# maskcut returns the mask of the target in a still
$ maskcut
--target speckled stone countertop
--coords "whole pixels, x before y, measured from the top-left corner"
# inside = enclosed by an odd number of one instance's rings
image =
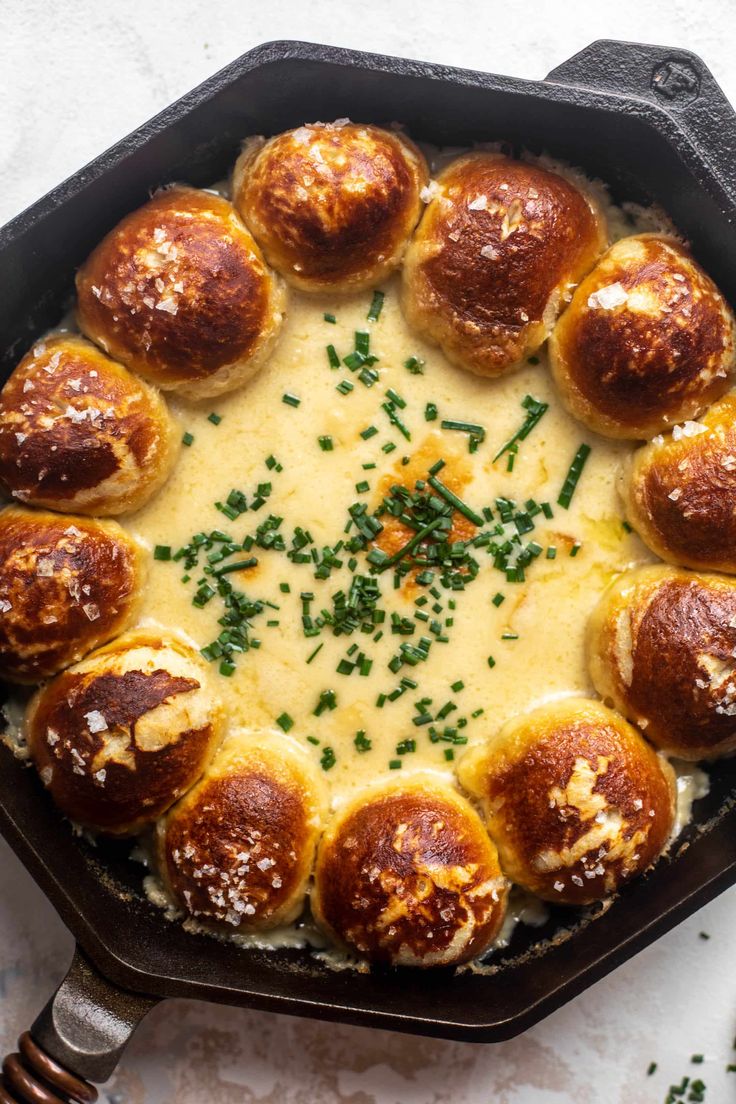
[[[703,1078],[708,1104],[736,1101],[736,1073],[726,1073],[726,1064],[736,1060],[736,945],[733,939],[736,889],[732,889],[657,943],[519,1039],[490,1047],[441,1042],[181,1001],[157,1007],[132,1042],[117,1074],[101,1094],[102,1104],[478,1104],[658,1104],[684,1075]],[[688,47],[704,57],[729,96],[736,102],[736,7],[727,0],[619,0],[608,5],[581,0],[527,0],[523,5],[480,0],[451,4],[450,0],[375,0],[360,6],[337,0],[271,0],[257,5],[246,0],[134,0],[123,4],[102,0],[0,0],[0,224],[129,130],[246,49],[273,38],[302,38],[537,78],[595,38],[614,37]],[[70,936],[8,848],[0,842],[0,1048],[11,1050],[19,1030],[28,1026],[65,971],[73,948]],[[692,1054],[704,1054],[703,1064],[691,1065]],[[652,1060],[659,1068],[647,1077]]]

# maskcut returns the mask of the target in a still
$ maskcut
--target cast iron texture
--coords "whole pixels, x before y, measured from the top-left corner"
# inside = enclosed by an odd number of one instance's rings
[[[736,301],[735,116],[702,60],[682,50],[598,41],[538,83],[302,43],[281,42],[254,49],[169,108],[56,189],[0,231],[0,348],[6,375],[31,341],[58,320],[71,298],[74,271],[100,237],[154,188],[176,179],[204,185],[226,174],[244,136],[341,116],[372,122],[402,121],[415,138],[455,145],[497,140],[560,156],[611,183],[616,199],[661,203],[691,241],[695,253],[732,301]],[[0,829],[70,927],[92,965],[111,981],[86,999],[85,1020],[131,1024],[120,1007],[147,1009],[118,989],[155,997],[184,996],[457,1039],[492,1041],[514,1036],[591,984],[736,880],[736,764],[727,762],[712,768],[712,794],[697,806],[698,829],[689,828],[673,860],[660,863],[649,877],[632,885],[597,919],[558,909],[542,931],[518,926],[510,948],[493,959],[494,970],[486,974],[375,970],[365,975],[331,971],[303,952],[261,953],[187,934],[147,903],[141,892],[141,871],[120,844],[94,848],[76,838],[49,802],[33,772],[24,769],[3,749],[0,753]],[[119,1048],[126,1031],[80,1037],[71,1018],[62,1032],[49,1009],[33,1028],[35,1036],[63,1065],[94,1080]],[[74,1008],[62,986],[61,1006]]]

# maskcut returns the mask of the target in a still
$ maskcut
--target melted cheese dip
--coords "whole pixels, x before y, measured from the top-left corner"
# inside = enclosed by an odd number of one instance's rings
[[[536,541],[543,550],[525,571],[525,582],[508,582],[484,547],[471,550],[481,569],[462,591],[443,589],[437,572],[429,587],[408,576],[396,590],[391,567],[377,575],[386,620],[371,633],[335,635],[327,624],[316,637],[303,634],[301,593],[311,593],[310,616],[333,609],[333,595],[351,586],[350,553],[337,552],[343,566],[317,580],[312,562],[294,563],[282,552],[254,547],[229,557],[225,564],[255,556],[258,564],[225,576],[239,591],[272,605],[253,618],[252,634],[261,647],[236,657],[233,675],[217,679],[234,724],[279,729],[279,720],[324,768],[336,802],[385,773],[429,769],[453,778],[455,760],[468,747],[490,739],[506,720],[554,697],[593,693],[586,669],[584,630],[591,609],[614,574],[653,559],[636,536],[625,530],[615,487],[619,462],[631,446],[594,436],[566,415],[554,391],[545,356],[504,378],[488,381],[451,366],[439,351],[422,343],[403,322],[396,281],[387,284],[379,320],[368,321],[371,294],[342,299],[291,294],[281,342],[264,370],[239,393],[201,405],[175,403],[182,429],[193,436],[168,484],[145,509],[127,519],[128,528],[152,548],[163,544],[175,552],[200,531],[220,530],[239,543],[271,514],[279,516],[287,550],[297,527],[309,532],[318,551],[344,539],[349,506],[362,501],[371,514],[394,482],[413,488],[439,458],[446,462],[438,477],[477,513],[489,505],[499,521],[495,498],[551,503],[553,517],[538,513],[522,542]],[[142,620],[180,629],[201,649],[218,637],[224,606],[218,594],[201,609],[192,604],[207,556],[187,573],[182,562],[154,560]],[[330,368],[326,346],[332,344],[342,359],[354,349],[356,331],[368,331],[378,379],[370,388],[346,367]],[[524,422],[524,396],[549,403],[549,409],[519,447],[510,472],[507,453],[494,462],[494,455]],[[234,488],[245,492],[249,505],[263,482],[272,484],[267,502],[231,521],[216,508]],[[592,449],[568,510],[556,503],[572,459],[583,441]],[[421,636],[433,640],[426,661],[391,672],[388,665],[402,643],[417,644]],[[468,433],[440,426],[447,419],[483,425],[486,437],[471,454]],[[391,553],[407,539],[385,515],[386,531],[377,541]],[[369,673],[338,674],[340,660],[354,661],[360,651],[371,662]],[[410,437],[408,441],[383,408],[391,389],[406,402],[394,408]],[[413,636],[391,633],[392,614],[415,624]],[[379,707],[407,676],[418,684]],[[412,356],[424,361],[423,374],[412,374],[404,364]],[[323,692],[333,691],[337,707],[317,709]],[[461,743],[431,740],[450,726]],[[365,552],[357,552],[355,573],[369,574]],[[419,700],[432,723],[414,725]],[[479,531],[455,514],[462,537]],[[427,403],[437,406],[437,420],[425,420]],[[331,437],[332,451],[322,451],[318,438]],[[354,386],[346,395],[336,388],[345,379]],[[438,621],[444,643],[429,630]],[[415,741],[415,751],[401,749],[405,740]],[[298,407],[283,401],[284,395],[297,397]],[[266,465],[272,456],[282,471]]]

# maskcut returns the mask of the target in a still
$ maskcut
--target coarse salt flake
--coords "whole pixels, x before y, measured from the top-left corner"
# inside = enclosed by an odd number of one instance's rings
[[[628,294],[620,282],[618,281],[610,285],[605,286],[592,293],[588,298],[587,303],[588,307],[592,309],[598,309],[611,310],[626,303],[628,298]]]
[[[108,726],[104,715],[98,710],[92,710],[84,714],[90,733],[95,733],[107,730]]]

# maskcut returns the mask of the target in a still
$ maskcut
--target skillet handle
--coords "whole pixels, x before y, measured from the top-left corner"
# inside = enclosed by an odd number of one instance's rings
[[[141,1020],[158,1003],[158,999],[124,991],[106,980],[77,947],[69,972],[30,1030],[19,1037],[19,1052],[4,1059],[0,1081],[0,1104],[93,1104],[98,1095],[90,1081],[103,1082],[111,1076],[127,1043]]]
[[[719,180],[732,203],[736,201],[736,112],[700,56],[682,49],[603,39],[594,42],[550,72],[546,81],[633,97],[655,105],[667,116],[671,127],[685,134],[690,143]]]

